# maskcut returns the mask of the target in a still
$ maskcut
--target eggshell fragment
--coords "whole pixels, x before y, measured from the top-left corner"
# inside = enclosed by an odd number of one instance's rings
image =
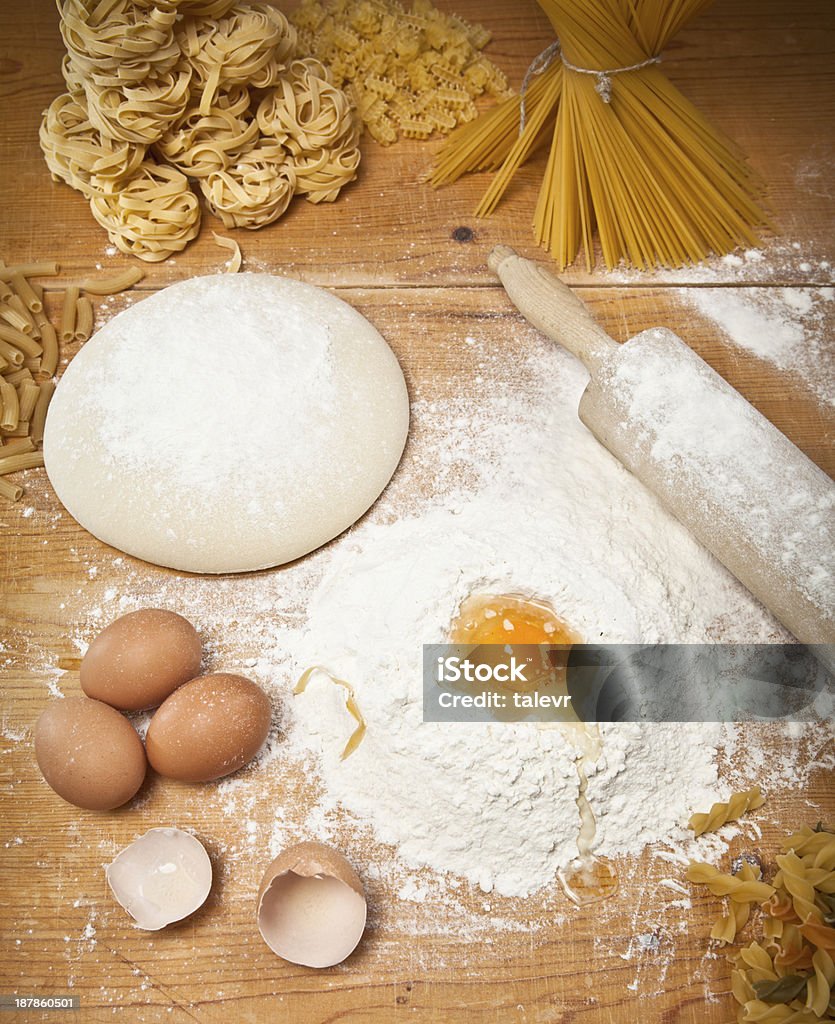
[[[109,810],[120,806],[132,798],[141,786],[146,774],[147,762],[141,741],[129,721],[113,708],[98,701],[81,697],[57,700],[46,708],[36,723],[34,737],[36,759],[46,781],[60,797],[79,807],[94,810]]]
[[[144,930],[155,931],[190,915],[203,905],[210,891],[212,882],[212,866],[206,850],[196,837],[176,828],[153,828],[122,850],[105,869],[107,881],[116,899]]]
[[[257,916],[259,931],[272,951],[292,963],[319,968],[333,966],[347,958],[358,945],[366,924],[367,908],[365,894],[360,878],[342,854],[332,848],[317,842],[305,842],[286,849],[274,859],[265,872],[258,895]]]
[[[154,714],[146,735],[146,752],[152,767],[161,775],[187,782],[209,781],[232,773],[252,759],[268,736],[271,717],[270,703],[265,693],[253,682],[241,676],[229,673],[217,673],[196,678],[177,689]]]
[[[129,613],[115,620],[95,638],[82,659],[80,674],[81,687],[86,694],[122,710],[142,710],[158,706],[178,687],[199,674],[202,652],[200,637],[190,622],[175,612],[162,609],[144,609]]]

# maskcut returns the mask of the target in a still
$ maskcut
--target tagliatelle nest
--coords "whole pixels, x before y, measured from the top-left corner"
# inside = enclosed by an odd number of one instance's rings
[[[90,201],[92,213],[99,224],[107,230],[110,241],[125,253],[139,256],[144,260],[154,262],[167,258],[171,253],[181,251],[198,234],[200,219],[200,208],[197,196],[190,190],[187,178],[174,168],[145,161],[141,166],[138,173],[120,192],[110,195],[101,194],[93,195]]]
[[[120,140],[150,144],[156,141],[164,132],[184,111],[189,99],[190,69],[182,66],[160,76],[151,77],[134,86],[98,88],[91,83],[87,84],[86,91],[90,120],[102,134]]]
[[[296,33],[282,13],[268,4],[254,3],[232,8],[228,14],[214,21],[187,20],[178,36],[183,55],[194,70],[196,78],[203,90],[200,102],[200,113],[208,113],[219,89],[242,83],[258,89],[275,85],[296,45]]]
[[[212,18],[218,18],[227,14],[236,4],[238,0],[180,0],[178,7],[180,13],[190,16]]]
[[[331,152],[323,151],[306,157],[302,156],[295,158],[296,182],[297,193],[304,194],[309,202],[315,203],[335,201],[342,187],[355,178],[360,159],[360,149],[355,145]]]
[[[54,178],[65,182],[88,196],[100,192],[110,193],[119,189],[139,168],[145,156],[146,149],[143,145],[111,139],[103,135],[91,124],[84,96],[74,97],[67,92],[56,97],[47,109],[40,131],[41,144],[47,164]]]
[[[263,99],[257,111],[258,123],[262,132],[277,137],[280,141],[295,143],[290,147],[294,152],[307,153],[342,144],[344,137],[354,131],[348,99],[343,91],[334,87],[331,75],[322,63],[312,58],[294,61],[290,66],[289,73],[269,96]]]
[[[197,184],[209,208],[229,227],[259,228],[280,218],[296,193],[315,203],[335,200],[341,188],[357,176],[359,127],[345,93],[335,86],[329,70],[317,60],[296,57],[296,31],[279,10],[266,3],[222,0],[139,0],[64,0],[59,6],[68,53],[61,66],[68,91],[45,111],[40,131],[41,146],[52,174],[88,196],[94,216],[122,251],[153,262],[180,250],[199,232],[199,198],[187,179]]]
[[[59,7],[62,14],[60,28],[67,49],[76,67],[100,87],[115,86],[130,82],[140,82],[152,75],[159,75],[171,70],[180,58],[180,50],[174,35],[176,12],[172,10],[161,10],[157,7],[142,8],[127,0],[93,3],[88,0],[65,0]]]
[[[200,182],[200,188],[212,212],[219,216],[226,227],[242,227],[254,229],[276,221],[286,210],[296,190],[296,175],[293,166],[287,162],[281,162],[281,158],[290,156],[277,141],[264,139],[240,158],[238,162],[224,170],[211,173]]]
[[[198,108],[190,107],[153,147],[158,156],[191,178],[203,178],[212,173],[224,170],[257,142],[259,134],[259,126],[249,110],[250,98],[246,87],[237,86],[229,93],[216,96],[216,104],[204,116]]]

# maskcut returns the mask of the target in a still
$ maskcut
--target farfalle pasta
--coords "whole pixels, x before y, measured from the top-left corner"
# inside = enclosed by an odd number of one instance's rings
[[[187,178],[174,168],[145,161],[137,173],[120,192],[111,195],[97,194],[92,196],[90,202],[92,213],[99,224],[107,230],[110,241],[122,251],[152,262],[163,260],[173,253],[181,250],[199,233],[200,211],[198,198],[189,186]]]

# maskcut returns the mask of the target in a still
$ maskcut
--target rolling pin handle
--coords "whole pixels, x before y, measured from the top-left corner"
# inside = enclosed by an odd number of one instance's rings
[[[604,358],[619,346],[595,323],[582,301],[573,294],[570,288],[542,266],[520,256],[511,248],[505,245],[497,245],[488,256],[488,265],[499,278],[514,305],[534,326],[575,355],[592,373]]]

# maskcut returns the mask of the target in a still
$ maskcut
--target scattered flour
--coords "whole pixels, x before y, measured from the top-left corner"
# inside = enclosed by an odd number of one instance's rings
[[[799,380],[827,405],[835,405],[835,342],[830,334],[835,290],[831,287],[807,288],[757,287],[748,289],[728,288],[683,288],[678,291],[682,299],[715,324],[731,342]]]

